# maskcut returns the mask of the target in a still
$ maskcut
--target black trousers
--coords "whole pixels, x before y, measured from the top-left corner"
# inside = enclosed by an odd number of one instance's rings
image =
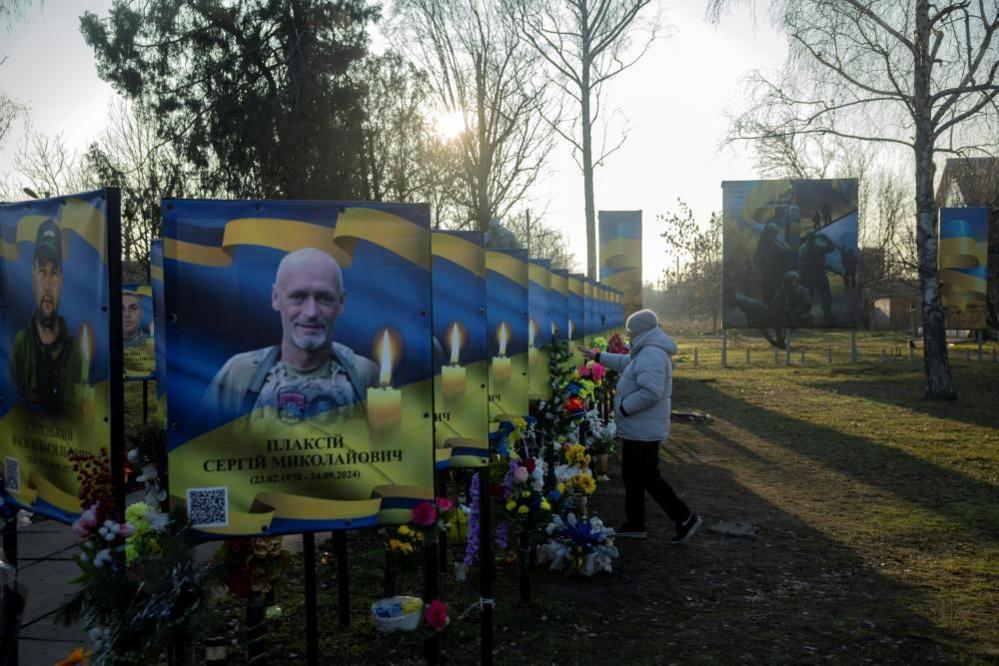
[[[690,516],[690,510],[659,473],[659,442],[638,441],[624,439],[622,443],[622,475],[625,487],[625,506],[626,520],[631,524],[645,526],[644,497],[646,491],[675,523],[681,523]]]

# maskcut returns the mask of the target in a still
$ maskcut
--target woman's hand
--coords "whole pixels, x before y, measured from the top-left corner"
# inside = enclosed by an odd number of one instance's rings
[[[577,349],[583,357],[587,360],[591,360],[595,358],[596,352],[592,349],[579,345],[577,345]]]

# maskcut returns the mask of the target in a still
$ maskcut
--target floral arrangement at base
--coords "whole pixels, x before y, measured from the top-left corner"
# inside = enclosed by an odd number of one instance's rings
[[[551,510],[551,505],[543,492],[545,463],[539,458],[511,459],[508,464],[508,470],[502,482],[503,493],[502,498],[505,519],[518,535],[529,534],[542,529]]]
[[[588,576],[604,571],[611,572],[613,560],[618,557],[618,551],[614,546],[614,529],[605,527],[599,517],[579,518],[570,513],[565,519],[559,516],[554,516],[546,529],[549,541],[541,546],[538,553],[540,562],[551,562],[550,569]]]
[[[612,419],[608,421],[606,425],[602,423],[597,410],[592,410],[586,414],[589,426],[588,451],[593,455],[603,455],[613,453],[615,449],[617,434],[615,421]]]
[[[222,543],[216,552],[215,559],[220,564],[222,582],[232,594],[240,598],[247,598],[253,593],[264,594],[269,593],[277,587],[291,567],[292,561],[290,553],[283,548],[283,538],[279,536],[229,539]]]

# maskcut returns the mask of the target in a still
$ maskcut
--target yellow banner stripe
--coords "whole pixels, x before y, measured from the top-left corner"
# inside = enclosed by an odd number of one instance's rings
[[[539,285],[546,289],[550,288],[551,280],[552,282],[552,273],[547,269],[542,266],[533,263],[529,265],[529,279]]]
[[[569,293],[581,296],[583,295],[583,285],[582,281],[576,278],[570,276],[568,279],[568,289]]]
[[[564,296],[568,295],[568,281],[567,277],[560,275],[556,273],[552,273],[551,282],[551,288],[560,294]]]
[[[449,234],[436,232],[431,235],[431,247],[433,255],[453,262],[484,279],[486,271],[484,248],[463,238]]]
[[[486,266],[488,270],[491,270],[512,280],[518,284],[526,288],[528,285],[528,265],[524,262],[517,259],[505,253],[496,251],[486,251]]]
[[[196,244],[169,238],[164,238],[164,255],[171,259],[214,267],[224,267],[232,264],[231,251],[237,245],[251,245],[269,247],[289,252],[308,247],[325,251],[343,267],[350,266],[358,240],[363,240],[386,249],[429,271],[428,233],[425,228],[397,215],[373,208],[353,207],[345,210],[338,216],[335,229],[296,220],[269,218],[242,218],[229,221],[225,228],[221,247]]]
[[[66,232],[74,232],[97,251],[103,263],[106,263],[106,227],[104,215],[88,202],[81,199],[70,198],[66,200],[61,216],[57,223],[62,233],[63,264],[71,259],[67,252]],[[14,244],[0,241],[0,254],[6,261],[17,261],[19,257],[18,247],[21,242],[35,243],[40,224],[48,217],[37,215],[27,215],[18,220]]]

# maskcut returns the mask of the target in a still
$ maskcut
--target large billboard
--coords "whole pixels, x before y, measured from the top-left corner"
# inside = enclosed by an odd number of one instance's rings
[[[569,292],[568,287],[569,273],[567,269],[551,269],[551,288],[549,293],[552,333],[553,337],[563,340],[567,339],[568,331],[569,309],[568,302]]]
[[[858,189],[856,178],[818,180],[731,181],[723,183],[723,323],[726,328],[853,328],[857,325]]]
[[[438,467],[465,468],[488,464],[488,374],[485,253],[482,232],[437,231],[432,234],[433,263],[432,268],[433,291],[435,394],[435,450]]]
[[[163,278],[163,244],[162,239],[154,239],[151,245],[150,258],[151,286],[153,294],[154,328],[154,342],[156,377],[156,397],[157,405],[156,412],[160,421],[165,423],[167,418],[166,401],[167,372],[166,363],[166,338],[165,332],[166,310]],[[160,335],[155,335],[155,331],[160,331]]]
[[[489,249],[486,253],[487,283],[487,319],[489,366],[489,412],[490,420],[527,416],[529,405],[528,380],[528,315],[529,301],[528,292],[529,280],[527,251],[514,249],[496,250]]]
[[[552,338],[553,333],[550,296],[552,276],[549,260],[531,259],[529,266],[529,327],[528,338],[529,348],[528,352],[529,366],[529,398],[542,400],[550,398],[551,394],[548,345]]]
[[[599,278],[602,283],[622,291],[625,312],[629,314],[642,308],[642,210],[635,211],[598,211],[600,253]]]
[[[168,439],[171,503],[184,507],[193,526],[207,534],[279,534],[403,523],[411,519],[411,507],[434,496],[433,381],[429,212],[426,205],[308,201],[235,201],[164,200],[164,251],[169,421]]]
[[[946,325],[950,328],[982,329],[986,327],[987,313],[988,266],[988,208],[942,208],[940,212],[939,251],[939,266]]]
[[[0,455],[4,458],[3,495],[18,505],[62,522],[72,522],[82,509],[78,494],[80,489],[74,466],[85,464],[81,456],[109,466],[111,453],[122,454],[116,447],[109,453],[112,434],[118,426],[120,383],[111,379],[121,373],[120,316],[110,300],[120,287],[119,246],[108,230],[120,228],[118,190],[104,190],[63,197],[0,206],[0,356],[3,368],[0,377]]]

